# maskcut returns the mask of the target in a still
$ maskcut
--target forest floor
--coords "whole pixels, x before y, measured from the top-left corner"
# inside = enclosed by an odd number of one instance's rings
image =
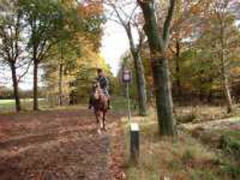
[[[133,117],[132,121],[140,124],[140,156],[137,164],[129,162],[129,140],[130,136],[128,130],[128,123],[126,118],[122,119],[125,132],[124,165],[127,178],[133,180],[144,180],[148,179],[155,180],[163,179],[174,180],[228,180],[240,179],[240,121],[239,108],[236,113],[230,114],[225,114],[225,108],[214,106],[207,106],[191,107],[177,107],[176,109],[178,124],[178,134],[175,138],[160,137],[159,134],[155,109],[151,109],[149,115],[146,117]]]
[[[63,180],[72,179],[101,180],[116,179],[120,179],[121,171],[118,167],[118,162],[121,157],[118,158],[119,150],[119,143],[113,144],[115,138],[118,138],[120,131],[119,126],[121,115],[120,113],[109,113],[107,121],[107,131],[101,135],[97,134],[95,119],[93,113],[89,110],[84,107],[73,107],[55,110],[32,112],[25,112],[18,114],[13,113],[7,114],[0,114],[0,180],[19,180],[23,179],[46,180]]]

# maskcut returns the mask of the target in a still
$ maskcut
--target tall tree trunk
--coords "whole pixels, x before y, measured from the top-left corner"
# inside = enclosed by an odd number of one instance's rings
[[[225,31],[225,27],[224,23],[222,19],[220,19],[220,23],[221,27],[220,31],[221,35],[220,37],[221,43],[221,50],[220,54],[221,64],[222,82],[225,96],[227,104],[227,112],[230,113],[233,111],[233,104],[231,94],[229,83],[229,75],[228,62],[229,64],[226,53]]]
[[[135,47],[133,38],[130,24],[128,24],[127,27],[125,27],[128,38],[132,56],[133,57],[135,70],[136,76],[137,89],[138,95],[138,99],[139,115],[144,116],[148,115],[147,114],[147,100],[146,87],[146,83],[145,78],[144,69],[142,61],[140,54],[140,44],[138,48]]]
[[[224,91],[225,99],[226,97],[227,107],[227,112],[230,113],[233,111],[233,104],[232,100],[231,93],[229,85],[229,82],[228,73],[226,69],[224,61],[224,57],[222,57],[222,58],[221,62],[222,60],[221,66],[222,64],[222,82]],[[224,56],[223,53],[222,56]]]
[[[15,103],[15,107],[17,112],[21,111],[21,104],[19,96],[18,85],[17,77],[16,72],[16,68],[14,63],[11,64],[12,78],[14,93]]]
[[[224,77],[224,92],[227,102],[227,112],[230,113],[233,111],[233,104],[232,100],[231,93],[229,85],[229,82],[227,77]]]
[[[59,65],[59,105],[62,106],[63,104],[62,96],[62,92],[63,86],[62,88],[63,84],[63,65],[61,62]]]
[[[176,82],[177,86],[178,96],[181,96],[182,94],[181,87],[180,72],[180,62],[179,64],[180,56],[180,44],[179,39],[177,39],[176,44],[176,56],[175,60],[176,64]]]
[[[146,84],[144,72],[144,68],[142,62],[142,60],[140,56],[139,52],[132,52],[133,57],[134,61],[136,75],[136,79],[138,92],[139,112],[139,115],[144,116],[148,115],[147,114],[147,101],[146,88]]]
[[[38,103],[38,64],[37,60],[34,60],[34,65],[33,80],[33,110],[39,110]]]
[[[157,112],[159,125],[159,129],[160,135],[172,136],[176,134],[175,125],[175,119],[173,113],[173,105],[171,89],[170,80],[170,74],[168,65],[168,61],[165,55],[165,51],[167,44],[168,39],[168,34],[164,29],[164,38],[160,38],[158,29],[157,20],[155,14],[154,0],[144,1],[138,0],[138,4],[139,3],[143,11],[145,21],[145,25],[144,29],[148,37],[148,41],[150,49],[151,55],[151,64],[153,75],[156,98]],[[171,17],[173,12],[169,11],[170,12],[167,17],[168,20],[165,23],[165,29],[169,25]]]
[[[158,117],[160,134],[163,135],[175,135],[175,120],[173,114],[173,105],[171,88],[170,81],[170,74],[168,64],[168,60],[164,57],[159,57],[156,59],[152,59],[152,69],[154,78],[154,82],[156,98],[157,111]]]

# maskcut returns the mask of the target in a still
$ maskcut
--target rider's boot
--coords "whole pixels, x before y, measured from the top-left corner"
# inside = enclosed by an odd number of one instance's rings
[[[92,99],[90,97],[88,109],[91,109],[92,107]]]

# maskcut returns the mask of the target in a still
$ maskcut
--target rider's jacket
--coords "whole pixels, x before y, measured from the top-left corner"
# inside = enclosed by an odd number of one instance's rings
[[[101,89],[103,89],[106,94],[108,94],[109,86],[109,80],[104,76],[98,76],[96,80],[98,81],[96,82],[99,82]]]

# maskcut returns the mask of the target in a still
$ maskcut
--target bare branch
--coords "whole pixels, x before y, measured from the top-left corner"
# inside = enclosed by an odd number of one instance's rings
[[[30,68],[32,64],[32,62],[28,62],[28,65],[26,69],[18,78],[18,82],[20,82],[23,77],[28,73]]]
[[[169,36],[170,25],[173,17],[174,11],[176,0],[170,0],[170,5],[166,19],[164,23],[163,32],[163,40],[166,45],[167,42],[166,41],[168,40]]]

